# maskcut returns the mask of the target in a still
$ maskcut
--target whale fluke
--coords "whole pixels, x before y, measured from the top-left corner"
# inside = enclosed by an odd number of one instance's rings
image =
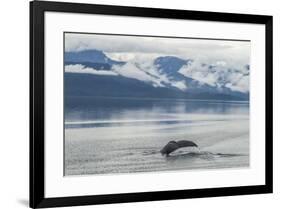
[[[170,156],[169,155],[169,154],[178,149],[184,147],[198,147],[198,145],[191,141],[185,140],[182,140],[178,141],[171,141],[163,147],[160,151],[162,155]]]

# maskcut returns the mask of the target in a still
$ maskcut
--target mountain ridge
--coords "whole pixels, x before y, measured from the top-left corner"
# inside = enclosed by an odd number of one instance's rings
[[[150,85],[151,88],[144,90],[147,91],[156,92],[162,96],[163,96],[162,90],[167,91],[167,97],[171,89],[173,94],[183,98],[199,97],[200,99],[204,99],[204,95],[208,100],[211,96],[224,98],[227,100],[242,100],[244,101],[249,99],[249,93],[245,92],[231,90],[235,89],[228,80],[227,74],[234,75],[239,74],[241,80],[249,71],[249,64],[245,68],[245,73],[242,75],[239,70],[233,69],[223,69],[223,71],[219,65],[209,65],[202,63],[203,71],[198,70],[191,68],[195,60],[189,59],[184,59],[174,56],[160,56],[154,59],[152,65],[147,67],[140,64],[117,61],[110,58],[104,53],[98,50],[83,50],[85,51],[73,52],[65,52],[65,58],[64,62],[66,71],[65,72],[65,79],[70,78],[66,74],[73,73],[76,77],[80,74],[77,72],[85,73],[85,69],[93,74],[98,73],[100,74],[104,71],[114,72],[115,77],[111,74],[103,75],[99,75],[101,80],[113,79],[116,85],[115,79],[122,79],[122,81],[126,80],[126,88],[130,89],[130,85],[133,86],[133,82],[141,82],[143,86]],[[81,85],[85,88],[90,88],[95,91],[99,88],[95,85],[89,85],[87,87],[81,83],[77,84],[74,78],[72,81],[75,85]],[[215,83],[208,82],[209,77],[214,75],[218,77]],[[68,71],[68,66],[76,66],[80,68],[73,72]],[[197,78],[195,75],[202,73],[202,78]],[[157,89],[157,91],[153,91],[153,88],[158,88],[162,88],[161,92]],[[120,95],[124,93],[125,89],[119,91]],[[97,82],[96,76],[95,80],[92,74],[90,77]],[[107,82],[107,85],[113,85],[113,83]],[[131,79],[132,82],[129,82],[125,79]],[[183,70],[187,71],[186,75],[185,75]],[[118,85],[114,87],[118,90]],[[207,82],[203,82],[205,78]],[[104,76],[109,76],[105,79]],[[154,97],[158,96],[155,93]],[[101,86],[103,84],[98,82]],[[84,80],[86,78],[82,76]],[[223,84],[221,86],[217,84]]]

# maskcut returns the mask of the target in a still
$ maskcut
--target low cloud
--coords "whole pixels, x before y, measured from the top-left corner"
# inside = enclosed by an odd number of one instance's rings
[[[118,75],[118,74],[112,71],[101,70],[97,70],[93,68],[85,67],[84,65],[78,64],[74,64],[76,65],[66,65],[65,68],[65,72],[70,73],[84,73],[88,74],[103,75],[114,76]]]

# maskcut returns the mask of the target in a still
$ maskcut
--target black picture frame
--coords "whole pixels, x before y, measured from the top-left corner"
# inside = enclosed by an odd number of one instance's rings
[[[252,194],[273,193],[273,68],[273,33],[273,17],[261,15],[240,14],[209,12],[148,8],[117,6],[71,3],[36,1],[30,2],[30,207],[37,208],[67,206],[132,202],[166,200],[189,198],[196,198],[222,196],[245,195]],[[47,11],[110,15],[129,16],[166,18],[171,19],[196,20],[260,24],[265,24],[265,35],[266,51],[265,62],[266,75],[265,79],[266,83],[266,119],[265,136],[266,144],[265,148],[266,154],[265,177],[265,185],[201,189],[181,190],[118,194],[81,196],[46,198],[44,191],[44,174],[45,170],[44,161],[44,106],[45,102],[44,95],[44,14]]]

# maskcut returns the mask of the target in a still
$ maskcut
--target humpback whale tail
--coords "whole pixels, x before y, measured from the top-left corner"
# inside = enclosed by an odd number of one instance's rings
[[[163,147],[160,151],[161,154],[164,155],[169,156],[169,154],[180,148],[185,147],[198,147],[198,145],[191,141],[185,140],[182,140],[178,141],[171,141]]]

